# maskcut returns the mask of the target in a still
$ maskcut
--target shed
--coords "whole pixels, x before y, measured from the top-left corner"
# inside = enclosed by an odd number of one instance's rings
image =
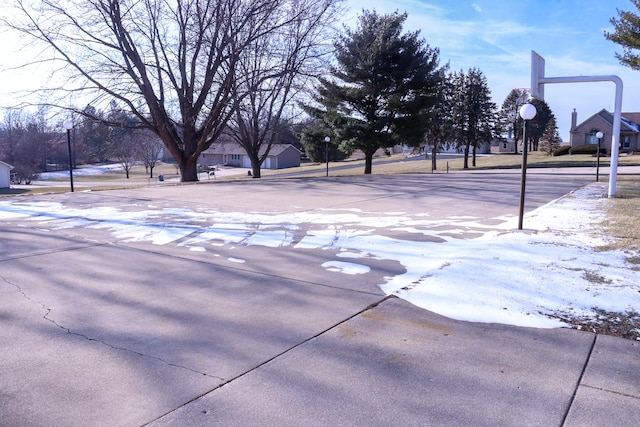
[[[14,168],[14,166],[10,165],[9,164],[2,161],[0,161],[0,188],[8,188],[10,187],[11,179],[11,172]]]

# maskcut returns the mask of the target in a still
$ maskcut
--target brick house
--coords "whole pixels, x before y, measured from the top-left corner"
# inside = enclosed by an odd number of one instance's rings
[[[614,114],[604,109],[591,116],[579,124],[577,122],[577,113],[574,108],[571,119],[570,142],[571,147],[574,147],[587,144],[597,144],[596,132],[601,131],[604,135],[601,142],[601,146],[607,150],[607,154],[611,154],[611,146]],[[640,113],[622,113],[620,128],[620,153],[630,153],[640,148]]]

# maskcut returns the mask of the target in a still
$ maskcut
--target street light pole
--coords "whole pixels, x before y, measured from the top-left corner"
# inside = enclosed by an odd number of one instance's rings
[[[527,136],[528,122],[535,117],[537,112],[535,107],[532,103],[527,103],[520,108],[519,113],[524,122],[523,129],[523,142],[522,165],[522,171],[521,184],[520,197],[519,216],[518,229],[522,231],[523,225],[524,206],[525,198],[526,179],[527,157]]]
[[[328,150],[329,146],[330,138],[331,137],[327,136],[325,138],[325,151],[326,171],[326,177],[330,176],[329,175],[329,152]]]
[[[597,158],[596,178],[596,182],[599,182],[599,175],[600,159],[600,155],[601,141],[604,135],[600,130],[596,134],[596,138],[598,139]]]
[[[71,192],[74,192],[73,173],[73,166],[71,146],[71,141],[70,132],[73,127],[73,123],[69,120],[65,120],[62,126],[66,129],[67,133],[68,156],[69,162],[69,166],[70,188]]]

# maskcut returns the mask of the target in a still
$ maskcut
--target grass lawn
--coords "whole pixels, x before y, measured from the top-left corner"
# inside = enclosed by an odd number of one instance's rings
[[[640,176],[632,175],[618,176],[617,185],[616,198],[612,199],[608,206],[607,217],[604,224],[608,234],[615,238],[615,242],[610,245],[612,248],[623,249],[629,253],[629,261],[640,266],[640,223],[639,219],[640,207]]]

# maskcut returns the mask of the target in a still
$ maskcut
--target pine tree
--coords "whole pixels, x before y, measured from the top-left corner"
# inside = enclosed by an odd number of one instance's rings
[[[558,131],[557,122],[555,116],[552,114],[544,134],[540,141],[539,150],[551,156],[555,150],[559,148],[562,141],[560,135]]]
[[[313,117],[332,116],[323,118],[324,123],[330,123],[341,145],[347,150],[360,149],[365,155],[365,174],[371,174],[373,154],[380,148],[389,148],[397,144],[418,146],[422,143],[428,124],[428,110],[433,105],[437,81],[440,75],[438,66],[439,50],[430,48],[420,37],[418,32],[402,33],[402,26],[408,15],[397,13],[379,16],[376,12],[364,11],[355,30],[346,29],[336,42],[336,65],[331,71],[331,79],[321,79],[315,100],[321,107],[306,107],[307,112]]]
[[[438,82],[436,94],[436,102],[429,111],[428,120],[429,125],[425,137],[425,141],[431,148],[432,153],[431,166],[432,171],[437,169],[437,154],[439,150],[444,148],[453,140],[453,125],[452,108],[454,93],[454,86],[452,80],[452,75],[446,73],[446,67],[441,68],[441,77]]]
[[[464,169],[468,169],[468,158],[471,151],[472,157],[472,165],[476,166],[476,149],[484,142],[490,142],[495,132],[496,122],[496,106],[491,100],[491,95],[486,78],[479,69],[472,68],[465,74],[462,70],[454,76],[454,84],[456,88],[455,102],[453,108],[453,119],[454,129],[459,145],[464,151]]]
[[[514,153],[517,154],[518,150],[518,141],[522,136],[522,130],[523,126],[522,119],[519,114],[520,107],[528,102],[529,96],[528,90],[524,89],[512,89],[503,102],[501,109],[499,113],[499,117],[502,127],[506,130],[512,132],[512,136],[514,143]]]
[[[640,49],[640,16],[633,12],[618,10],[619,19],[611,18],[610,21],[614,28],[614,33],[605,32],[606,38],[623,47],[623,54],[616,53],[615,56],[621,63],[635,70],[640,70],[640,55],[637,53]],[[640,10],[640,0],[631,0],[636,9]]]
[[[529,121],[527,138],[529,141],[529,147],[530,151],[538,151],[539,142],[545,133],[553,115],[552,111],[546,102],[536,98],[532,98],[529,102],[535,106],[536,110],[536,116]]]

